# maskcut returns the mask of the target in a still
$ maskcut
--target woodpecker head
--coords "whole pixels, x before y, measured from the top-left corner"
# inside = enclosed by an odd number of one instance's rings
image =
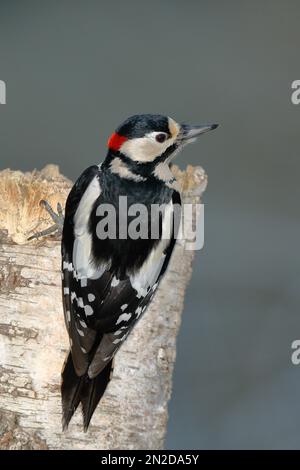
[[[132,116],[119,126],[109,139],[108,144],[109,151],[103,167],[108,167],[111,172],[117,174],[119,177],[135,181],[139,183],[144,182],[150,177],[157,179],[168,185],[175,179],[170,171],[169,165],[172,158],[187,144],[194,141],[199,135],[205,132],[216,128],[217,124],[192,126],[185,124],[179,124],[169,117],[159,115],[146,114]]]
[[[108,147],[110,151],[117,152],[133,162],[138,164],[153,163],[160,163],[164,162],[169,163],[170,159],[188,143],[195,141],[197,137],[203,133],[216,128],[218,124],[201,125],[193,126],[185,124],[179,124],[171,118],[160,115],[146,114],[131,116],[120,125],[112,135],[108,141]]]

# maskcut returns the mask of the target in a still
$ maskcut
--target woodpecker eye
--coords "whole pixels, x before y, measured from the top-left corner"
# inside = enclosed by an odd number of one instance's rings
[[[157,142],[162,143],[167,139],[167,135],[163,133],[160,133],[155,136],[157,137],[155,137]]]

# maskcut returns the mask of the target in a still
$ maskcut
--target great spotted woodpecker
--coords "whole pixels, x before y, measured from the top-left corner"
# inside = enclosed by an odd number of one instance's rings
[[[118,213],[120,195],[128,198],[128,212],[134,203],[143,203],[148,210],[154,203],[170,209],[176,204],[180,204],[180,195],[169,165],[172,158],[182,147],[206,131],[215,129],[218,125],[191,126],[184,124],[180,125],[169,117],[146,114],[129,117],[108,140],[108,152],[103,164],[87,168],[73,186],[66,203],[62,237],[62,280],[65,323],[70,339],[70,351],[62,373],[62,387],[63,429],[67,427],[73,414],[81,402],[83,413],[84,430],[88,428],[92,415],[110,380],[114,356],[149,304],[162,277],[167,268],[174,246],[176,236],[174,225],[170,237],[166,239],[162,237],[164,214],[160,218],[159,236],[155,239],[122,237],[118,236],[120,221],[116,231],[116,237],[99,237],[96,228],[101,217],[99,208],[110,205],[116,209],[117,220],[122,221],[122,214]],[[52,211],[52,216],[58,228],[58,221]]]

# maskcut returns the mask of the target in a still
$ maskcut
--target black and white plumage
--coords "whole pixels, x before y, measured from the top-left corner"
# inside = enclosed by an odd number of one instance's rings
[[[165,239],[162,234],[170,220],[166,213],[171,213],[175,204],[180,204],[180,195],[175,181],[169,167],[171,159],[178,150],[198,135],[217,126],[196,126],[178,125],[173,119],[157,115],[137,115],[126,120],[111,137],[108,143],[108,152],[104,163],[87,168],[73,186],[66,203],[62,242],[62,279],[65,322],[70,340],[70,351],[62,375],[63,425],[65,429],[78,405],[82,404],[85,431],[95,409],[105,390],[110,378],[113,358],[136,323],[148,306],[167,267],[175,244],[175,227],[169,226],[171,236]],[[154,239],[109,238],[98,239],[96,228],[100,218],[98,208],[110,203],[116,209],[117,221],[122,220],[122,214],[118,213],[120,196],[126,196],[128,207],[136,203],[142,203],[150,210],[153,204],[164,204],[165,210],[159,217],[159,237]],[[128,215],[127,225],[133,219]],[[115,232],[119,234],[119,221]]]

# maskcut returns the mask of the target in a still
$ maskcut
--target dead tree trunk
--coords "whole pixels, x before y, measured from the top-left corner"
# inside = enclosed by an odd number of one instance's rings
[[[80,410],[74,417],[67,432],[61,432],[60,375],[68,344],[63,318],[61,296],[60,253],[60,241],[52,237],[34,242],[27,242],[27,238],[33,231],[45,229],[50,223],[48,216],[39,205],[40,199],[47,199],[54,208],[59,200],[63,205],[72,183],[59,174],[58,167],[49,165],[40,172],[24,173],[7,170],[0,172],[0,357],[0,449],[159,449],[163,447],[168,415],[167,406],[171,394],[172,376],[176,351],[176,338],[181,320],[185,290],[192,271],[193,251],[185,251],[184,242],[177,243],[168,272],[162,282],[152,304],[116,356],[114,375],[106,393],[94,415],[88,432],[83,434]],[[203,169],[188,167],[184,173],[174,166],[174,172],[182,188],[185,201],[199,202],[200,195],[205,189],[207,180]]]

